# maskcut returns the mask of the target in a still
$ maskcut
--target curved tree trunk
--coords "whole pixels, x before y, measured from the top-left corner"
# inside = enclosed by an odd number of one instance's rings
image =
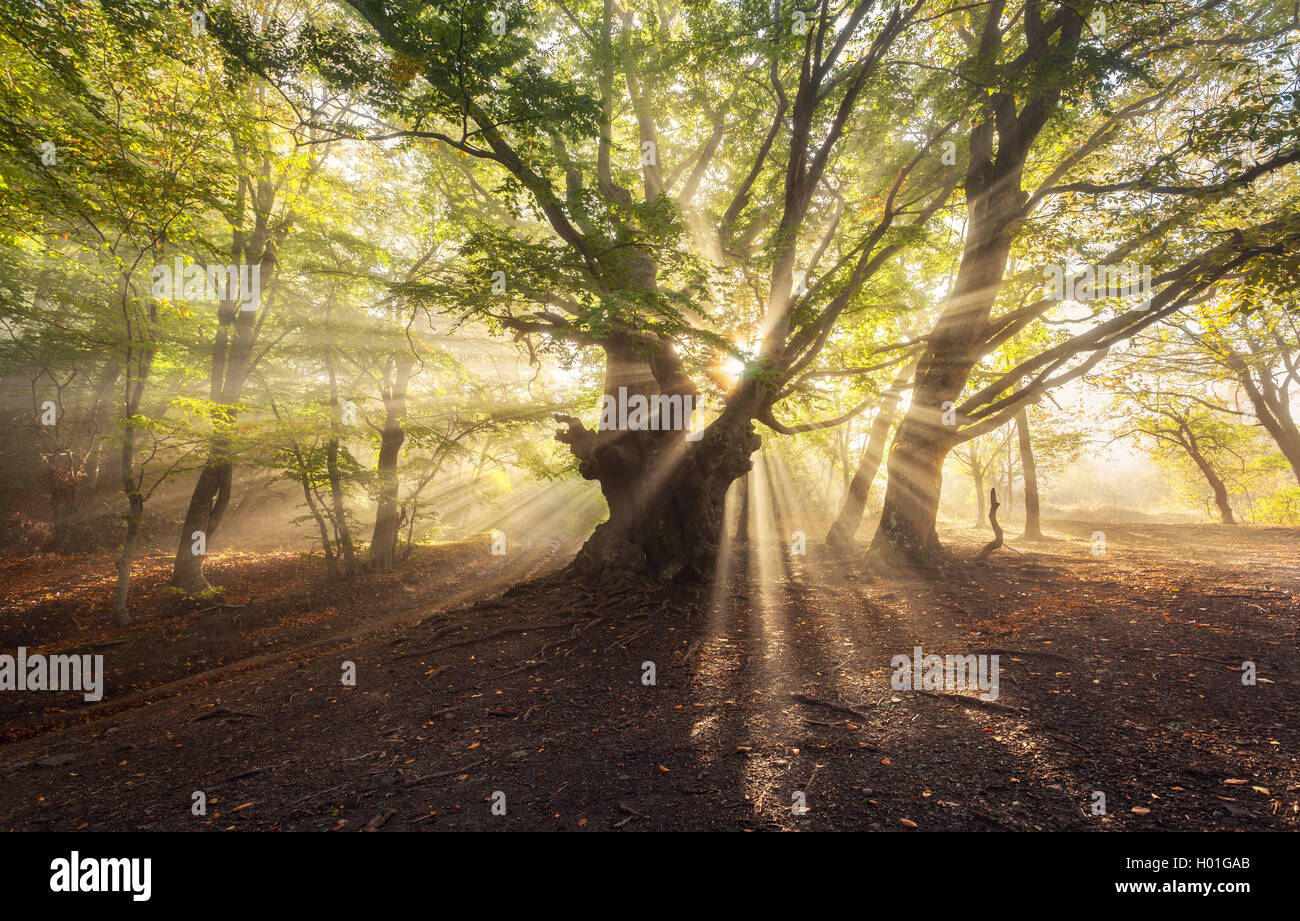
[[[1300,483],[1300,427],[1291,413],[1289,395],[1285,388],[1276,386],[1268,373],[1261,373],[1258,379],[1252,375],[1250,368],[1236,355],[1231,355],[1229,359],[1238,379],[1252,404],[1259,424],[1266,429],[1291,467],[1296,478]]]
[[[930,333],[918,367],[911,408],[901,424],[889,459],[889,476],[881,520],[870,550],[873,560],[887,565],[897,561],[931,564],[940,545],[935,531],[944,457],[962,439],[957,430],[968,420],[961,419],[957,404],[973,368],[988,345],[988,321],[1003,281],[1011,246],[1030,199],[1022,188],[1022,174],[1028,151],[1058,103],[1064,85],[1058,76],[1078,52],[1084,25],[1082,14],[1062,8],[1055,51],[1057,66],[1033,74],[1013,96],[999,91],[972,127],[964,184],[968,215],[966,239],[955,283],[942,313]],[[981,55],[995,53],[1002,49],[1001,4],[992,4],[982,26]],[[1045,42],[1037,9],[1025,17],[1026,34],[1031,43]],[[1023,89],[1025,103],[1018,103]]]
[[[991,487],[989,497],[989,513],[988,517],[990,525],[995,534],[994,539],[982,547],[976,556],[976,560],[981,561],[986,560],[994,551],[1003,546],[1004,540],[1004,532],[997,519],[997,512],[1000,506],[995,489]]]
[[[1189,426],[1183,425],[1181,442],[1211,488],[1222,524],[1236,525],[1225,482],[1216,472],[1208,458],[1203,453]]]
[[[1019,450],[1024,480],[1026,513],[1023,539],[1030,540],[1042,540],[1044,536],[1041,531],[1041,513],[1035,460],[1033,455],[1026,410],[1022,409],[1015,415],[1019,442]]]
[[[918,366],[911,408],[901,424],[890,455],[886,493],[879,524],[869,552],[886,564],[897,561],[930,565],[941,550],[935,529],[944,459],[957,441],[956,403],[979,356],[976,345],[982,336],[1004,275],[1011,244],[1011,224],[1026,198],[1019,188],[1019,165],[997,178],[989,192],[971,201],[967,239],[960,268],[945,309],[932,330]]]

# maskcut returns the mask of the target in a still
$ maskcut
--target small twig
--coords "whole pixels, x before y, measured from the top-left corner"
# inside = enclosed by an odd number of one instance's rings
[[[871,720],[871,716],[850,706],[816,698],[799,693],[793,693],[789,696],[795,701],[809,705],[820,706],[839,712],[850,714],[862,720],[867,721]]]

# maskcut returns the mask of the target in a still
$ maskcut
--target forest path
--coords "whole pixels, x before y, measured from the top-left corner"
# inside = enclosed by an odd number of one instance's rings
[[[775,543],[740,544],[725,582],[687,592],[606,594],[544,578],[518,586],[501,597],[454,608],[437,597],[419,617],[287,656],[278,668],[231,672],[150,704],[0,748],[0,814],[15,828],[197,828],[762,829],[841,828],[928,829],[1294,829],[1300,821],[1300,671],[1295,660],[1300,612],[1300,531],[1106,525],[1107,554],[1090,555],[1092,524],[1051,522],[1054,540],[1037,546],[1016,542],[985,566],[958,563],[932,582],[910,574],[869,582],[855,562],[834,558],[818,545],[793,558]],[[980,702],[976,691],[929,692],[891,687],[892,659],[919,646],[927,653],[1000,657],[998,697]],[[970,531],[949,539],[960,561],[982,536]],[[208,815],[190,814],[194,791],[208,795]],[[343,661],[357,665],[356,687],[339,682]],[[1260,682],[1243,686],[1241,666],[1254,661]],[[1094,793],[1105,794],[1106,815],[1093,815]]]

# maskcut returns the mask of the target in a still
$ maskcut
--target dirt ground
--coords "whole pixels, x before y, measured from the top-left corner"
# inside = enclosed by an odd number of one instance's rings
[[[946,531],[957,561],[931,582],[911,572],[883,579],[813,543],[803,557],[763,540],[732,546],[726,573],[712,586],[608,595],[554,577],[575,547],[548,543],[493,558],[485,540],[422,549],[395,574],[327,584],[315,563],[292,554],[215,554],[208,566],[211,581],[226,586],[225,606],[181,611],[167,594],[165,557],[143,560],[137,625],[123,632],[109,627],[109,557],[42,557],[0,563],[0,649],[104,654],[108,685],[100,704],[62,693],[0,693],[0,827],[24,830],[300,829],[305,830],[803,830],[1289,830],[1300,824],[1300,672],[1296,658],[1300,603],[1300,529],[1100,524],[1052,520],[1042,544],[1014,540],[985,565],[972,562],[983,532]],[[893,689],[891,659],[920,645],[926,653],[999,655],[1000,696]],[[1105,530],[1106,555],[1089,552],[1096,530]],[[207,815],[191,814],[195,791],[206,795]],[[1246,661],[1256,663],[1258,683],[1241,682]],[[341,683],[345,662],[355,663],[356,686]],[[1094,792],[1105,794],[1106,815],[1093,815]]]

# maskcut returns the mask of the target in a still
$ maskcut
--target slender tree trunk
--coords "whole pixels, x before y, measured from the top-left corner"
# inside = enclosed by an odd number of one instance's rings
[[[749,539],[749,521],[751,510],[750,476],[746,474],[740,478],[742,494],[739,516],[736,528],[735,541],[744,541]]]
[[[129,343],[124,367],[128,370],[124,384],[122,408],[123,427],[120,457],[122,487],[128,503],[123,549],[117,565],[118,573],[113,612],[114,623],[118,626],[127,626],[133,622],[128,606],[131,571],[135,544],[143,514],[145,499],[143,490],[144,471],[137,472],[134,457],[136,431],[135,418],[140,407],[156,351],[154,336],[158,317],[156,304],[148,309],[148,322],[136,325],[124,297],[123,316]],[[137,336],[143,340],[133,378],[130,371]]]
[[[1024,478],[1026,515],[1025,519],[1024,540],[1042,540],[1041,523],[1041,515],[1035,459],[1033,454],[1026,409],[1022,409],[1015,415],[1018,434],[1020,457]]]
[[[140,491],[140,485],[136,480],[134,457],[135,427],[129,422],[124,426],[121,456],[123,490],[128,502],[125,532],[122,551],[117,564],[118,571],[113,612],[114,623],[118,626],[126,626],[133,623],[128,604],[131,573],[135,543],[143,513],[144,499]],[[132,415],[128,409],[128,418]]]
[[[977,508],[975,528],[979,529],[985,526],[985,509],[983,468],[979,462],[977,450],[972,442],[969,451],[970,470],[974,484]]]
[[[386,372],[382,392],[386,414],[377,466],[379,493],[375,524],[369,550],[370,568],[377,572],[390,572],[396,564],[396,549],[400,526],[400,516],[398,462],[405,438],[404,419],[406,411],[407,388],[413,365],[411,360],[404,358],[390,367],[391,374]]]
[[[212,591],[203,573],[204,556],[193,552],[194,533],[201,532],[209,549],[230,501],[233,482],[233,468],[230,437],[221,427],[233,425],[237,413],[236,408],[251,369],[259,330],[258,315],[264,315],[260,309],[244,310],[240,299],[219,302],[218,323],[212,346],[209,373],[209,398],[213,404],[213,418],[218,428],[204,466],[196,483],[182,526],[171,584],[189,595]],[[265,300],[274,270],[277,245],[266,224],[266,212],[258,211],[251,234],[237,227],[233,232],[232,251],[235,261],[247,264],[260,273],[261,297]],[[258,190],[273,197],[272,185],[263,183]],[[241,196],[249,188],[241,182]]]
[[[976,560],[985,560],[997,549],[1003,545],[1004,539],[1004,533],[997,519],[997,512],[1000,505],[995,489],[991,487],[989,498],[989,523],[994,533],[994,539],[983,546],[976,556]]]
[[[1009,436],[1006,442],[1006,456],[1005,460],[1006,468],[1006,503],[1011,503],[1013,496],[1014,470],[1014,462],[1012,445]]]
[[[47,475],[50,494],[53,531],[47,549],[60,552],[68,549],[76,504],[79,473],[75,456],[71,450],[61,450],[47,459]]]
[[[338,463],[340,436],[340,417],[341,409],[332,347],[325,346],[325,361],[328,374],[331,411],[331,437],[326,447],[326,464],[331,496],[332,513],[335,521],[346,577],[354,578],[358,570],[354,546],[346,513],[341,477]],[[332,337],[332,327],[330,321],[332,302],[326,308],[325,328],[327,337]]]
[[[129,611],[128,600],[134,549],[143,512],[144,501],[138,492],[133,492],[128,499],[128,512],[122,552],[117,563],[117,577],[113,615],[114,624],[118,626],[126,626],[134,623]]]
[[[337,437],[332,437],[327,445],[327,471],[330,489],[332,512],[335,520],[344,567],[345,574],[349,579],[357,574],[357,564],[354,546],[346,516],[341,477],[338,462],[338,450],[339,442]]]
[[[867,503],[871,486],[883,461],[884,451],[902,393],[911,377],[914,365],[910,363],[897,376],[883,398],[869,429],[867,444],[858,466],[848,485],[842,507],[827,536],[829,546],[845,549],[851,547]]]
[[[318,526],[327,568],[327,577],[331,579],[337,578],[338,574],[337,560],[333,544],[325,518],[318,508],[310,485],[306,480],[304,471],[303,491],[306,503],[310,512]]]

